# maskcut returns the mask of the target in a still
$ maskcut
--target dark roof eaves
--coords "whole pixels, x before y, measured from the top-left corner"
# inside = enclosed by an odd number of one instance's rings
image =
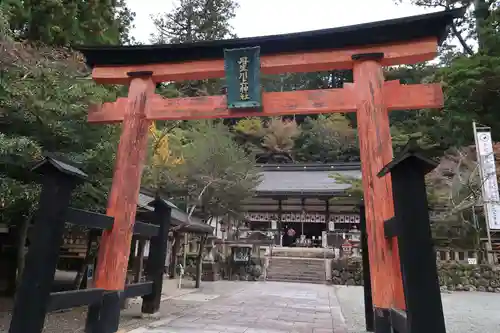
[[[449,25],[453,19],[463,16],[465,9],[456,9],[388,20],[327,29],[288,34],[213,41],[207,41],[192,43],[160,45],[108,46],[75,46],[75,49],[83,53],[89,66],[131,65],[161,63],[172,63],[176,62],[198,60],[221,59],[225,48],[237,48],[261,45],[261,55],[265,55],[322,50],[402,42],[429,37],[437,37],[440,42],[446,37]]]

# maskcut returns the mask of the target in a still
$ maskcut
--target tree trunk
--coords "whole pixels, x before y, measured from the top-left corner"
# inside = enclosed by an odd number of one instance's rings
[[[474,0],[474,12],[473,14],[476,21],[476,35],[477,33],[479,51],[487,51],[488,27],[488,20],[490,16],[490,11],[489,7],[490,7],[489,1],[485,0]]]
[[[200,241],[199,251],[198,252],[196,266],[196,277],[195,288],[200,288],[201,283],[202,267],[202,259],[204,248],[205,242],[206,244],[207,235],[202,235]]]
[[[84,278],[88,270],[88,266],[94,263],[98,249],[98,248],[93,249],[92,246],[94,242],[98,235],[96,230],[89,230],[88,232],[87,247],[84,261],[79,271],[78,271],[74,281],[74,289],[83,289],[86,287],[83,285],[84,279],[86,283],[86,280]]]
[[[17,234],[18,238],[17,245],[17,264],[16,262],[17,270],[17,274],[16,285],[19,285],[21,277],[23,273],[25,264],[25,253],[26,255],[25,247],[28,234],[29,227],[31,223],[32,217],[30,216],[25,218],[19,226],[18,232]]]

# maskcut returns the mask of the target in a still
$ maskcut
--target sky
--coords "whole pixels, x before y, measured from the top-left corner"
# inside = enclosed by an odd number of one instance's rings
[[[431,11],[407,4],[395,4],[393,0],[239,0],[240,6],[232,23],[238,37],[249,37],[298,32],[344,26],[421,14]],[[148,43],[150,36],[154,29],[150,15],[167,12],[173,8],[177,0],[126,0],[130,9],[136,13],[135,26],[133,34],[136,39],[143,43]]]

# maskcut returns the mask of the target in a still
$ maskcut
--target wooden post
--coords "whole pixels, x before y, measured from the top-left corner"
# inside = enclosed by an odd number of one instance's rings
[[[366,226],[366,222],[364,202],[362,202],[359,207],[361,236],[362,263],[363,271],[364,302],[365,314],[365,319],[366,329],[369,333],[374,331],[374,313],[373,308],[372,293],[370,273],[369,253]]]
[[[278,216],[277,227],[278,227],[277,238],[279,239],[275,240],[275,245],[283,246],[283,238],[284,232],[282,224],[282,200],[280,199],[278,199]]]
[[[392,160],[392,144],[387,107],[384,101],[384,81],[383,70],[381,62],[385,55],[381,53],[375,54],[359,54],[352,57],[355,62],[353,67],[354,85],[357,107],[357,118],[360,148],[366,217],[372,292],[374,307],[386,311],[392,307],[404,309],[405,305],[397,248],[397,240],[387,241],[384,237],[383,222],[394,215],[394,210],[392,198],[392,185],[389,177],[377,178],[378,171]],[[380,324],[380,331],[375,327],[376,333],[381,332],[386,325]],[[375,322],[387,321],[388,316],[384,316]]]
[[[161,299],[165,261],[167,256],[168,237],[171,221],[171,207],[163,200],[157,198],[153,203],[155,210],[155,224],[159,226],[159,230],[158,235],[151,238],[149,256],[146,268],[146,272],[147,280],[153,281],[153,289],[152,293],[143,297],[142,312],[144,313],[153,314],[159,311]]]
[[[109,291],[103,302],[100,322],[104,322],[103,318],[119,317],[120,303],[119,305],[120,295],[124,290],[133,226],[135,220],[140,183],[147,149],[148,131],[150,121],[146,119],[146,111],[149,97],[154,93],[155,85],[151,78],[152,72],[129,72],[130,83],[120,140],[118,148],[112,185],[108,202],[107,215],[115,217],[113,229],[104,231],[101,240],[97,264],[95,286]],[[108,320],[116,325],[119,320]]]
[[[417,153],[415,148],[410,143],[401,154],[380,171],[380,177],[386,178],[391,173],[393,186],[393,196],[395,204],[395,217],[386,223],[386,236],[397,236],[399,243],[399,255],[400,255],[407,309],[407,327],[411,333],[427,332],[440,333],[446,333],[437,269],[436,256],[433,246],[428,209],[427,195],[425,184],[425,175],[437,166],[436,162],[430,160]]]
[[[66,213],[73,189],[87,176],[77,169],[50,158],[46,158],[45,161],[36,166],[33,170],[42,174],[42,190],[38,210],[36,214],[33,235],[26,259],[26,263],[15,299],[9,333],[38,333],[42,332],[51,290],[58,259],[60,247],[62,245]]]
[[[174,242],[173,246],[172,247],[172,253],[170,258],[169,273],[171,279],[175,279],[177,276],[176,274],[178,262],[178,256],[180,248],[182,234],[179,232],[173,232]]]
[[[142,282],[144,264],[145,248],[147,240],[143,237],[138,237],[137,252],[137,256],[135,256],[134,261],[133,267],[134,277],[134,283],[138,283]]]

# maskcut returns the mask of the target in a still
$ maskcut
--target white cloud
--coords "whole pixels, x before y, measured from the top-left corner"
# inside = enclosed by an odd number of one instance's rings
[[[297,32],[343,26],[421,14],[429,11],[422,8],[406,4],[402,5],[395,4],[393,0],[354,0],[348,1],[330,0],[240,0],[240,7],[237,12],[237,16],[232,23],[238,36],[245,37]],[[134,36],[141,42],[148,42],[150,34],[154,31],[154,27],[150,15],[167,12],[173,8],[175,0],[127,0],[128,5],[137,15],[135,22]]]

